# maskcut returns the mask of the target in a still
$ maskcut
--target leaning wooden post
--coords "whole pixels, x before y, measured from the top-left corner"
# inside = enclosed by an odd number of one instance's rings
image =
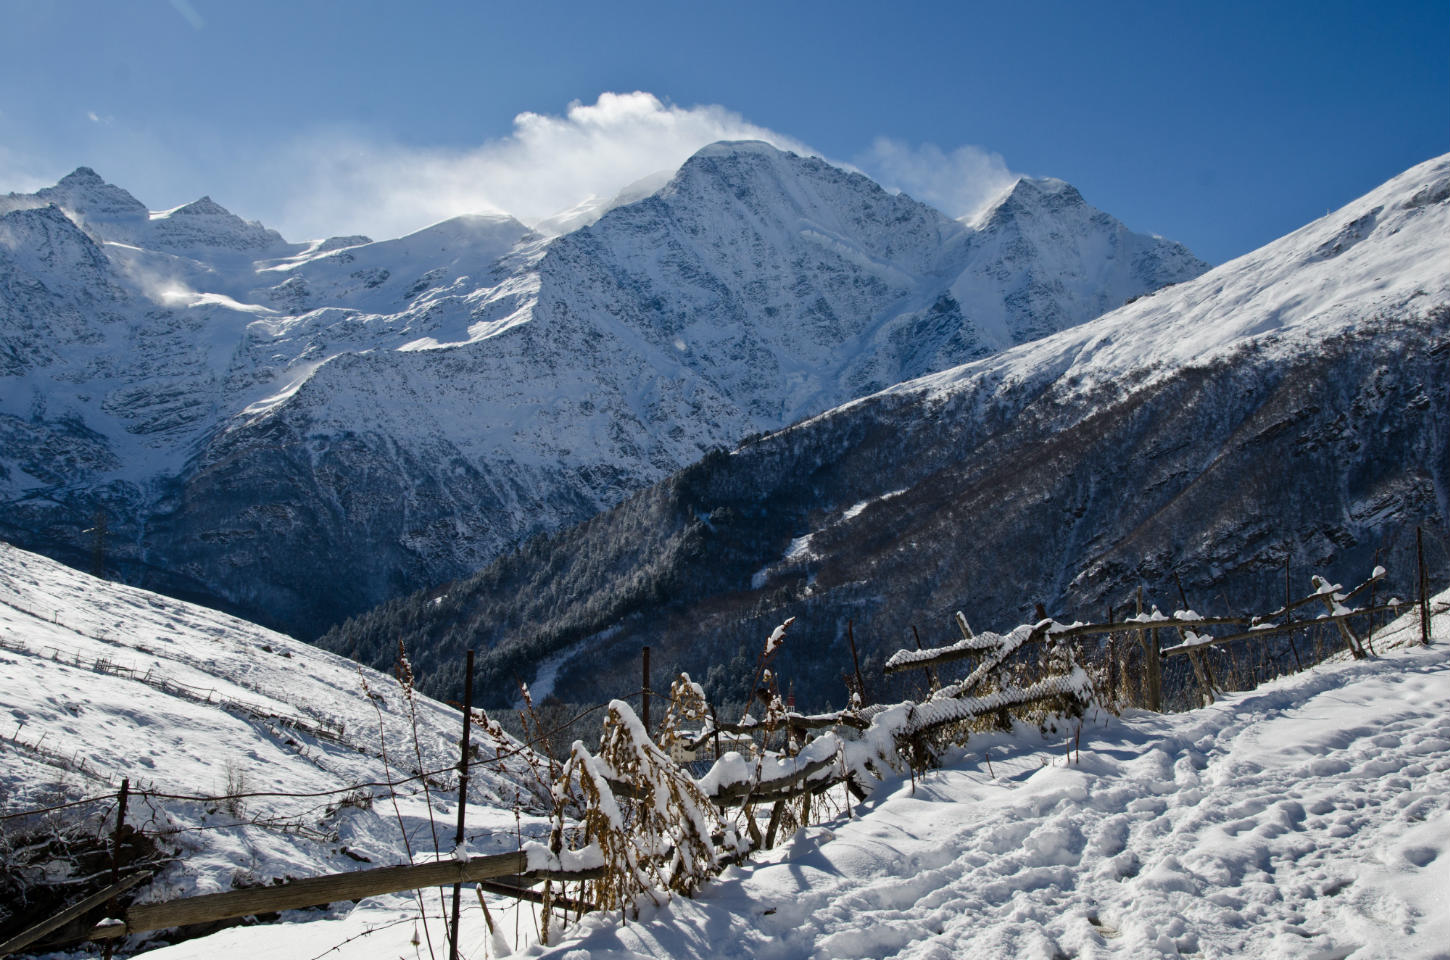
[[[1202,700],[1205,705],[1213,704],[1215,697],[1215,687],[1210,665],[1200,651],[1190,649],[1188,655],[1197,680],[1202,692]],[[1180,576],[1175,570],[1174,575],[1183,611],[1187,612],[1189,606]],[[1186,643],[1188,639],[1187,630],[1179,627],[1178,632],[1181,640]]]
[[[1367,655],[1358,637],[1343,619],[1336,619],[1334,622],[1352,655],[1356,659],[1365,659]],[[1317,575],[1311,581],[1317,591],[1329,591],[1320,593],[1327,612],[1334,617],[1336,603],[1332,589],[1325,579]]]
[[[1418,584],[1421,630],[1422,645],[1430,645],[1430,617],[1428,593],[1428,580],[1424,557],[1422,533],[1422,529],[1417,526],[1416,534],[1417,552]]]
[[[148,870],[132,875],[125,880],[101,890],[53,916],[38,923],[0,944],[0,958],[16,952],[54,931],[73,921],[77,920],[152,876]],[[125,936],[128,932],[124,924],[113,924],[100,928],[105,930],[108,936],[117,937]]]
[[[474,652],[471,648],[466,654],[464,712],[459,769],[459,793],[457,823],[455,838],[454,858],[463,861],[464,855],[465,826],[467,791],[469,780],[471,718],[474,664]],[[461,882],[455,882],[453,886],[451,922],[449,933],[450,950],[449,955],[450,960],[458,960],[458,935],[460,911]]]
[[[709,707],[711,722],[714,752],[714,759],[718,760],[721,756],[720,739],[720,733],[718,717],[715,706],[712,702]]]
[[[783,798],[777,801],[772,808],[767,830],[764,840],[764,848],[768,850],[774,847],[777,834],[787,800]]]

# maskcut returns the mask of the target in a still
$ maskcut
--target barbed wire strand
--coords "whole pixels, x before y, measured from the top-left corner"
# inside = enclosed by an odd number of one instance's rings
[[[379,780],[355,783],[321,791],[247,791],[219,795],[171,793],[157,790],[139,789],[131,791],[131,796],[184,802],[213,803],[260,798],[313,799],[351,793],[366,789],[391,789],[459,770],[459,764],[454,763],[394,780]],[[591,715],[607,708],[607,703],[588,708],[528,740],[518,740],[518,746],[506,751],[496,751],[493,757],[470,761],[467,766],[470,770],[498,765],[530,752],[549,738]],[[0,815],[0,821],[24,818],[95,803],[115,801],[119,791],[73,801]],[[618,699],[631,699],[644,693],[642,688]]]

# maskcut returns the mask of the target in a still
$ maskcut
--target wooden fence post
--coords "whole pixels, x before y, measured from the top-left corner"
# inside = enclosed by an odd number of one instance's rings
[[[1424,557],[1422,533],[1422,529],[1417,526],[1416,534],[1418,581],[1418,586],[1422,645],[1430,645],[1430,617],[1428,593],[1428,580]]]
[[[650,728],[651,685],[650,652],[650,647],[646,644],[642,649],[642,701],[641,720],[647,735]]]
[[[934,692],[941,687],[937,674],[933,668],[928,667],[926,672],[931,685],[930,690]],[[914,624],[911,627],[917,650],[920,651],[924,649],[919,636],[917,629]]]
[[[116,888],[120,882],[120,868],[121,844],[124,838],[125,822],[129,791],[129,777],[124,777],[118,795],[118,809],[116,825],[113,835],[111,881],[112,889]],[[103,950],[104,960],[111,960],[115,943],[108,940]],[[112,916],[115,912],[116,901],[114,897],[107,901],[107,915]]]
[[[474,651],[470,649],[466,652],[465,689],[461,751],[459,766],[459,794],[454,859],[459,858],[464,844],[467,791],[469,776],[471,716],[473,689]],[[460,910],[461,882],[455,882],[453,887],[449,935],[450,947],[449,960],[458,960],[458,933]]]
[[[1162,688],[1161,661],[1157,630],[1139,629],[1139,637],[1144,653],[1147,687],[1145,694],[1148,709],[1158,712],[1162,711]],[[1140,618],[1143,613],[1143,596],[1141,585],[1137,593],[1137,613]]]
[[[1290,555],[1286,551],[1285,568],[1285,590],[1284,613],[1286,623],[1291,622],[1292,618],[1292,613],[1290,609],[1292,604],[1292,596],[1290,560]],[[1296,671],[1302,672],[1303,668],[1294,638],[1294,631],[1290,630],[1287,634],[1293,655],[1296,662]]]
[[[1212,704],[1215,699],[1215,686],[1210,664],[1200,651],[1193,650],[1188,654],[1194,673],[1202,692],[1201,699],[1204,705]],[[1175,571],[1174,576],[1183,610],[1187,611],[1189,607],[1179,573]],[[1186,643],[1188,638],[1185,628],[1179,628],[1178,632],[1181,640]]]
[[[860,669],[858,656],[853,634],[853,620],[848,619],[848,641],[852,655],[858,694],[862,705],[866,705],[866,693]]]
[[[1357,636],[1343,619],[1335,619],[1335,624],[1352,656],[1356,659],[1364,659],[1367,655]],[[1330,592],[1321,592],[1320,595],[1327,611],[1331,617],[1335,614],[1335,601],[1333,592],[1326,580],[1317,575],[1311,580],[1317,591],[1328,590]]]

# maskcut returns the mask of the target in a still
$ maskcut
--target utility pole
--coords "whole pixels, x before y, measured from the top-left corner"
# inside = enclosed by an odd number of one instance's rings
[[[81,532],[92,534],[91,563],[91,574],[99,579],[105,579],[105,539],[107,532],[107,523],[104,510],[98,509],[93,520],[93,526]]]

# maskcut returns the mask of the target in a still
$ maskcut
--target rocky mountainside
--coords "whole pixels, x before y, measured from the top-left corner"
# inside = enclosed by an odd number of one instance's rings
[[[1295,591],[1308,592],[1311,573],[1357,583],[1378,563],[1390,568],[1392,593],[1414,595],[1416,526],[1422,526],[1434,582],[1450,578],[1450,155],[1420,165],[1349,206],[1249,255],[1079,326],[888,390],[701,461],[574,529],[527,544],[467,580],[386,605],[322,637],[323,647],[382,663],[400,638],[429,666],[432,690],[452,691],[462,648],[479,650],[479,688],[508,701],[517,676],[571,701],[638,685],[638,647],[650,644],[656,677],[688,669],[717,700],[743,697],[761,641],[775,625],[796,616],[777,668],[804,707],[843,704],[848,623],[868,662],[911,644],[914,625],[928,645],[955,640],[952,611],[963,610],[974,628],[1004,630],[1034,617],[1037,602],[1058,618],[1097,618],[1129,602],[1140,586],[1168,611],[1180,605],[1179,587],[1197,612],[1267,611],[1283,600],[1287,562]],[[901,692],[874,689],[878,701]]]
[[[718,447],[814,415],[858,396],[1086,321],[1115,305],[1207,269],[1178,244],[1132,233],[1059,181],[1022,181],[977,221],[962,224],[856,174],[752,142],[705,147],[659,190],[610,210],[593,223],[551,240],[506,217],[463,216],[392,241],[348,236],[299,245],[206,199],[158,213],[84,167],[39,193],[0,198],[0,538],[82,565],[91,564],[101,523],[106,571],[141,585],[212,603],[306,637],[392,596],[469,573],[528,537],[579,522]]]

